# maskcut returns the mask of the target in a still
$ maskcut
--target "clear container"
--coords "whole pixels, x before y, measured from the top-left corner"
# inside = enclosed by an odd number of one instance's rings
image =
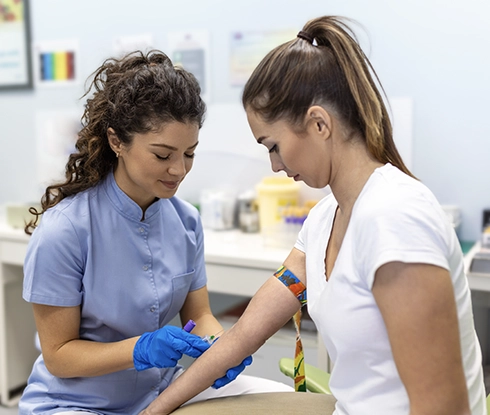
[[[244,232],[251,233],[259,231],[259,219],[258,208],[257,203],[255,199],[255,194],[252,192],[246,192],[238,196],[237,202],[238,206],[238,221],[240,230]]]
[[[234,195],[228,192],[221,190],[205,189],[201,192],[200,201],[200,208],[202,223],[204,228],[215,230],[223,230],[232,229],[234,226],[234,218],[236,199]]]

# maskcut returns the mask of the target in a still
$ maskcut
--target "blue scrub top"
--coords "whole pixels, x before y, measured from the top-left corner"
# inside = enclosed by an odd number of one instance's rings
[[[142,222],[142,209],[120,189],[111,173],[99,185],[64,200],[46,212],[30,240],[24,266],[24,299],[29,302],[55,306],[81,306],[80,339],[102,342],[115,342],[161,328],[178,314],[189,292],[204,287],[206,283],[202,226],[198,212],[192,205],[175,197],[156,201],[147,210]],[[42,355],[36,361],[19,406],[19,415],[48,414],[69,410],[87,410],[102,414],[136,414],[148,405],[170,382],[177,368],[163,369],[154,368],[139,372],[131,369],[97,377],[83,378],[56,378],[47,371]]]

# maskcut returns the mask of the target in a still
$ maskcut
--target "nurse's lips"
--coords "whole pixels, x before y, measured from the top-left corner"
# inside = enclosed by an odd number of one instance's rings
[[[166,187],[172,190],[175,190],[173,189],[177,188],[179,182],[171,181],[161,181]]]

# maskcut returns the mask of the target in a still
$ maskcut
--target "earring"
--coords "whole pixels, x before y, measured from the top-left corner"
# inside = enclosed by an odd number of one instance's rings
[[[115,155],[116,153],[116,158],[119,158],[120,152],[116,152]]]

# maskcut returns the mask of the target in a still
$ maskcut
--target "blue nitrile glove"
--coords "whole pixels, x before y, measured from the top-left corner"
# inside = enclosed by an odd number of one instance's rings
[[[197,358],[211,346],[198,336],[188,333],[181,328],[169,325],[161,328],[153,332],[144,333],[137,342],[133,351],[133,360],[135,368],[139,371],[154,367],[163,368],[170,367],[174,367],[184,354]]]
[[[249,366],[252,362],[252,356],[247,356],[242,362],[242,363],[235,367],[227,370],[226,375],[216,380],[212,386],[214,389],[218,389],[226,385],[232,381],[235,380],[238,375],[244,370],[246,366]]]

